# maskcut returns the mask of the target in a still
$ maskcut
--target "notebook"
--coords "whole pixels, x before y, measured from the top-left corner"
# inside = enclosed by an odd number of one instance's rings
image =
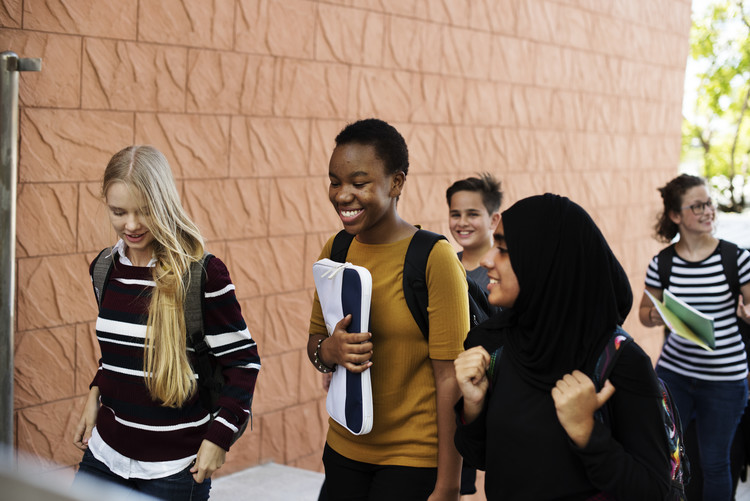
[[[353,316],[347,331],[353,333],[368,332],[372,283],[371,275],[366,268],[348,263],[340,263],[325,258],[313,264],[313,275],[329,337],[333,332],[335,325],[349,313]],[[370,372],[369,368],[360,373],[354,373],[339,367],[333,374],[327,396],[326,407],[331,418],[355,435],[362,435],[370,432],[373,424],[373,410]]]
[[[645,292],[656,308],[665,324],[670,331],[683,338],[691,341],[706,350],[711,352],[715,348],[714,325],[713,318],[697,310],[675,296],[666,288],[663,292],[664,300],[660,301],[645,289]]]

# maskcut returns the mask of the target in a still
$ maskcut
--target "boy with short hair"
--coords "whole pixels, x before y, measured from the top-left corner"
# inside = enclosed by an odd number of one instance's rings
[[[486,290],[489,280],[486,269],[480,265],[481,258],[489,251],[493,243],[493,234],[500,219],[499,209],[502,201],[501,183],[488,173],[484,173],[476,177],[471,177],[457,181],[447,189],[446,196],[449,208],[449,225],[452,236],[463,250],[457,254],[469,277]],[[476,469],[465,464],[462,469],[460,491],[462,496],[476,493]]]
[[[493,243],[493,233],[500,219],[499,209],[502,201],[501,183],[492,174],[483,173],[476,177],[471,177],[457,181],[447,189],[446,196],[449,209],[449,227],[453,237],[463,250],[457,254],[469,276],[486,289],[488,283],[487,270],[480,265],[481,258],[490,250]]]

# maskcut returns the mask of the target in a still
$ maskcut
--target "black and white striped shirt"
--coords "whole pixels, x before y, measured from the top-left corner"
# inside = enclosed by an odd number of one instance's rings
[[[737,298],[732,297],[731,290],[721,262],[719,245],[713,253],[701,262],[687,262],[675,254],[672,263],[668,288],[673,294],[698,310],[714,318],[716,347],[714,351],[710,352],[687,340],[675,335],[668,336],[657,365],[686,376],[703,380],[718,381],[732,381],[745,379],[748,374],[748,367],[745,346],[738,328],[739,319],[736,314]],[[750,251],[738,249],[737,257],[739,282],[741,286],[750,282]],[[663,289],[658,272],[658,255],[649,264],[645,282],[647,286]]]

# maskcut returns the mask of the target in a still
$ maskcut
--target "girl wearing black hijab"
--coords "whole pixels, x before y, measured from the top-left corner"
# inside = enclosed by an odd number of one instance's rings
[[[592,219],[581,207],[564,197],[548,194],[521,200],[503,213],[495,235],[495,245],[482,261],[490,276],[489,301],[505,310],[470,332],[466,351],[455,361],[456,375],[464,398],[456,406],[459,422],[455,443],[467,462],[486,471],[485,490],[488,500],[607,499],[632,500],[665,499],[671,476],[668,448],[660,412],[661,392],[649,357],[634,343],[624,343],[608,381],[598,394],[590,377],[600,354],[631,308],[632,295],[627,276]],[[493,386],[490,391],[487,372],[492,353],[502,348],[494,369]],[[611,418],[608,426],[595,419],[594,412],[606,403]]]

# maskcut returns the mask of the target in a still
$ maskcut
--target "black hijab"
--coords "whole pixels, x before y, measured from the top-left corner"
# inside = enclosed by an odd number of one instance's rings
[[[595,223],[581,207],[568,199],[557,195],[547,194],[521,200],[502,213],[505,238],[512,268],[518,279],[520,291],[514,306],[491,323],[500,330],[504,350],[527,382],[541,389],[551,389],[562,376],[577,369],[591,375],[598,357],[616,326],[622,324],[632,305],[632,292],[626,275]]]

